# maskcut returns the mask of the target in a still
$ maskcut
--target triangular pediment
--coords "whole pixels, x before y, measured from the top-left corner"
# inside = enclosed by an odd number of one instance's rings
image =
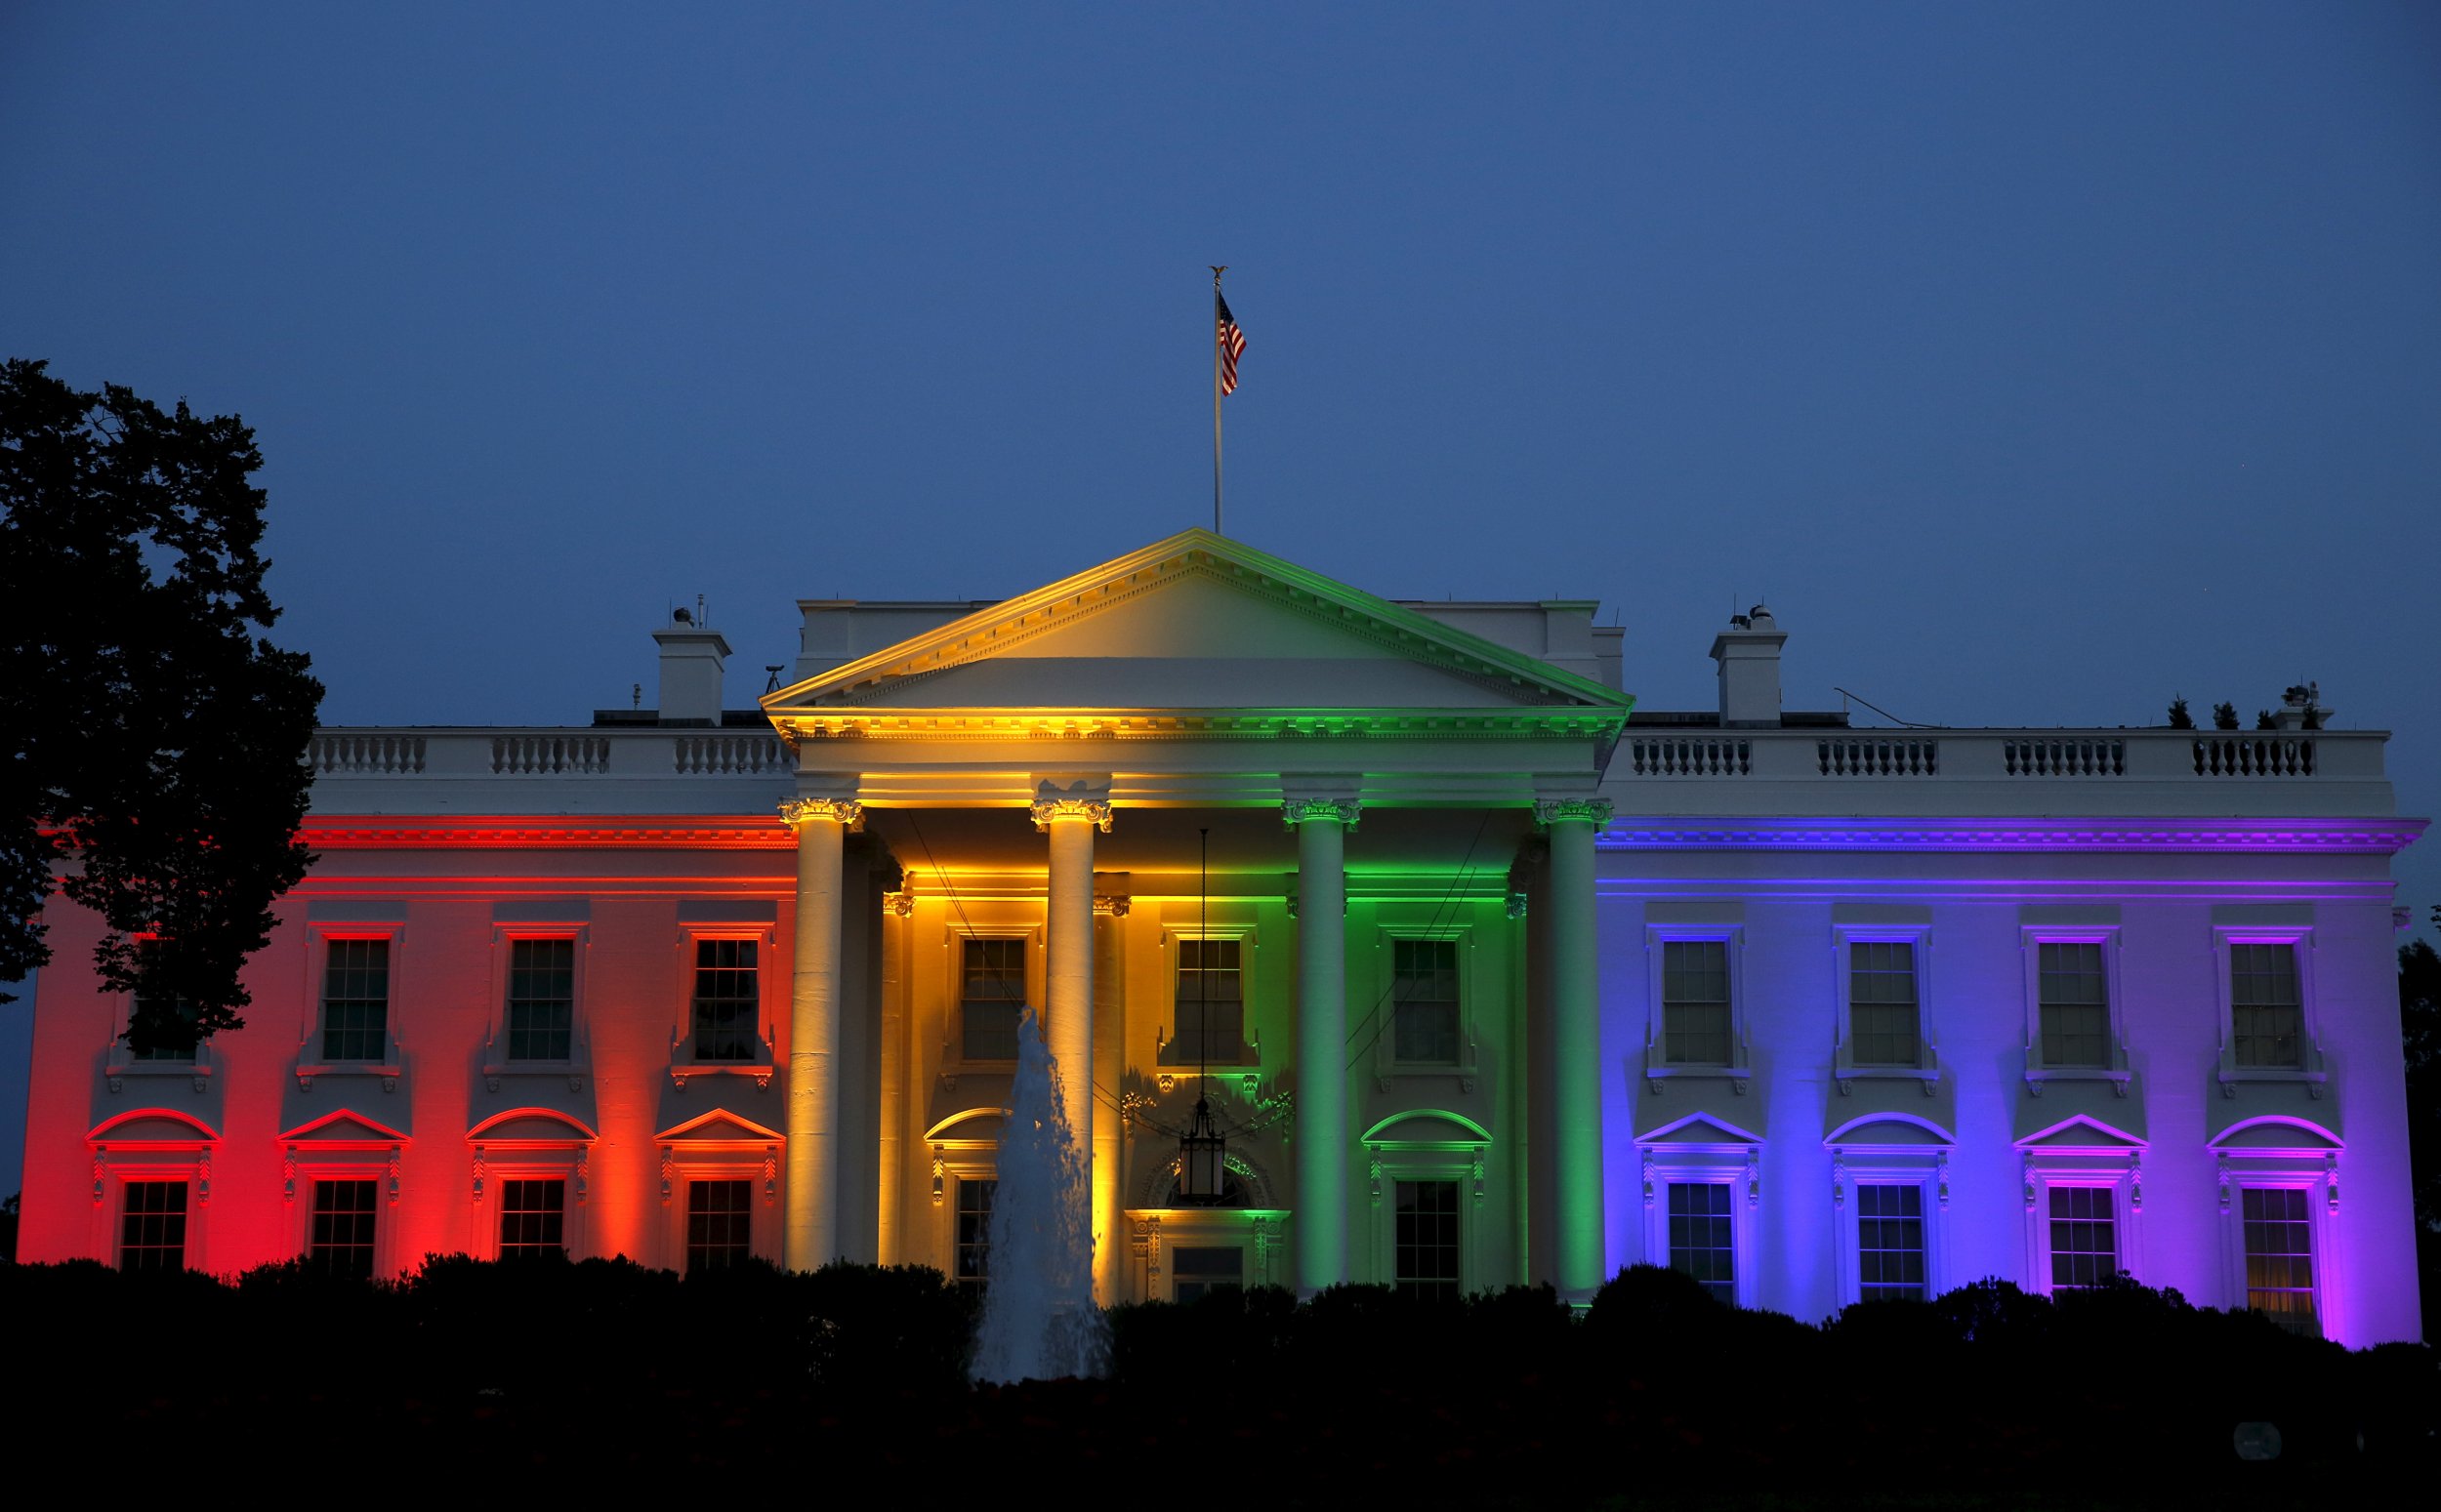
[[[1631,699],[1601,684],[1207,531],[1191,530],[767,695],[763,706],[776,719],[796,711],[871,709],[972,710],[1559,710],[1625,717]]]
[[[2146,1147],[2147,1141],[2136,1133],[2117,1127],[2086,1115],[2075,1115],[2015,1141],[2020,1150],[2076,1150],[2137,1151]]]
[[[666,1129],[655,1136],[657,1141],[678,1144],[719,1142],[774,1143],[784,1139],[781,1134],[724,1110],[716,1109]]]
[[[279,1142],[306,1144],[371,1144],[392,1145],[406,1142],[408,1135],[351,1110],[339,1110],[319,1117],[277,1135]]]
[[[1717,1147],[1723,1146],[1753,1146],[1761,1144],[1765,1136],[1700,1111],[1669,1122],[1634,1136],[1636,1144],[1665,1147],[1677,1146]]]

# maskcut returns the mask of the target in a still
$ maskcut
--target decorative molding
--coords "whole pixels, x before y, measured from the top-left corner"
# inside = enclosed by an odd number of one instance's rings
[[[1758,1208],[1760,1200],[1759,1147],[1750,1147],[1743,1174],[1746,1185],[1746,1195],[1750,1210]]]
[[[1285,800],[1282,805],[1283,827],[1292,830],[1307,820],[1327,820],[1337,822],[1346,831],[1351,833],[1358,828],[1362,806],[1360,800],[1324,797],[1304,797]]]
[[[1110,832],[1113,819],[1113,806],[1109,799],[1068,796],[1035,798],[1028,807],[1036,829],[1048,831],[1055,819],[1079,818],[1090,821],[1102,833]]]
[[[1812,820],[1786,824],[1748,819],[1706,825],[1644,826],[1606,829],[1596,841],[1603,850],[1782,850],[2031,851],[2075,850],[2192,852],[2309,851],[2327,853],[2388,854],[2402,849],[2422,832],[2421,824],[2368,825],[2361,821],[2202,819],[2168,825],[2157,819],[2102,820],[2014,820],[2004,823],[1959,818],[1896,824],[1883,820],[1846,822]]]
[[[1583,822],[1591,824],[1598,831],[1609,824],[1614,812],[1614,804],[1610,799],[1593,797],[1538,798],[1533,806],[1536,824],[1547,827],[1556,822]]]
[[[1835,1208],[1844,1208],[1848,1179],[1848,1174],[1842,1152],[1835,1149],[1833,1155],[1832,1184]]]
[[[2232,1210],[2232,1173],[2228,1154],[2221,1153],[2216,1156],[2215,1165],[2218,1209],[2221,1214],[2226,1215]]]
[[[777,807],[781,822],[793,830],[809,821],[820,819],[835,821],[848,832],[862,827],[864,808],[862,802],[853,798],[799,797],[782,801]]]
[[[1504,903],[1506,917],[1513,920],[1525,919],[1528,915],[1530,901],[1528,891],[1513,888],[1506,893]]]
[[[1108,894],[1096,894],[1094,901],[1094,912],[1097,917],[1110,918],[1125,918],[1129,916],[1132,904],[1132,897],[1128,895]]]
[[[301,835],[313,849],[668,849],[782,850],[794,848],[795,838],[782,824],[747,817],[716,819],[658,819],[609,815],[592,819],[562,815],[456,819],[420,815],[392,820],[375,817],[307,818]]]
[[[1949,1175],[1949,1153],[1944,1149],[1935,1154],[1936,1192],[1938,1210],[1945,1212],[1949,1210],[1951,1199]]]
[[[1642,1204],[1648,1209],[1654,1207],[1657,1198],[1657,1181],[1656,1159],[1651,1149],[1647,1148],[1643,1155],[1641,1165],[1641,1186]]]
[[[2325,1170],[2327,1194],[2327,1212],[2336,1217],[2339,1210],[2339,1190],[2337,1166],[2338,1156],[2337,1152],[2331,1152],[2325,1156]]]
[[[887,892],[883,895],[883,906],[885,914],[900,918],[910,917],[914,910],[914,898],[912,890],[903,889]]]

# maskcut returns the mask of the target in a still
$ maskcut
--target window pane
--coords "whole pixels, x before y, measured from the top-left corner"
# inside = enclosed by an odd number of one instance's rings
[[[318,1180],[313,1185],[313,1202],[307,1256],[310,1266],[327,1274],[368,1279],[374,1274],[374,1245],[379,1184],[373,1179]]]
[[[1699,1281],[1717,1299],[1727,1305],[1736,1304],[1732,1188],[1726,1183],[1672,1183],[1667,1187],[1670,1265]]]
[[[322,997],[323,1059],[328,1062],[380,1062],[387,1059],[387,1017],[390,942],[386,939],[335,939],[328,941]]]
[[[1854,1192],[1857,1205],[1860,1296],[1864,1299],[1926,1299],[1925,1253],[1921,1186],[1911,1184],[1858,1186]]]
[[[2286,943],[2238,943],[2230,946],[2233,1047],[2237,1066],[2264,1068],[2301,1068],[2303,1064],[2302,1015],[2294,946]]]
[[[957,1179],[956,1246],[954,1280],[961,1284],[983,1285],[989,1281],[990,1223],[997,1186],[996,1178]]]
[[[688,1184],[687,1235],[687,1266],[689,1270],[735,1264],[751,1255],[753,1182],[748,1179],[692,1180]]]
[[[184,1064],[195,1061],[194,1047],[178,1047],[162,1044],[155,1044],[138,1052],[131,1046],[127,1053],[133,1062]],[[133,998],[132,1009],[148,1017],[155,1016],[156,1007],[163,1000],[154,993],[139,991]],[[167,1000],[171,1012],[182,1021],[191,1022],[198,1015],[194,1003],[183,997],[173,996]],[[148,960],[159,947],[156,942],[144,942],[137,947]]]
[[[1725,941],[1665,941],[1664,946],[1663,1018],[1665,1061],[1670,1064],[1727,1065],[1732,1058],[1731,1022]]]
[[[2247,1305],[2296,1327],[2310,1327],[2315,1316],[2313,1288],[2311,1222],[2308,1192],[2296,1189],[2247,1188],[2241,1192],[2247,1268]]]
[[[1025,994],[1024,941],[1020,939],[969,939],[963,942],[963,965],[961,1048],[963,1058],[971,1060],[1015,1060],[1017,1053],[1017,1030]]]
[[[1242,941],[1233,939],[1182,939],[1178,942],[1178,967],[1174,1000],[1177,1039],[1165,1052],[1165,1062],[1181,1065],[1201,1060],[1233,1065],[1244,1059]]]
[[[2075,1289],[2097,1285],[2119,1274],[2115,1228],[2115,1195],[2112,1188],[2055,1187],[2049,1191],[2049,1225],[2053,1290]]]
[[[125,1184],[118,1264],[122,1270],[183,1270],[187,1206],[187,1182],[180,1181],[130,1181]]]
[[[2110,1021],[2101,944],[2092,942],[2044,942],[2039,947],[2039,1012],[2044,1065],[2050,1067],[2101,1069],[2110,1065]]]
[[[1851,1058],[1859,1066],[1916,1066],[1920,1059],[1918,1003],[1913,944],[1905,941],[1854,941],[1850,946]]]
[[[563,1254],[565,1180],[556,1179],[512,1179],[501,1182],[501,1218],[500,1250],[502,1257]]]
[[[759,942],[751,940],[706,939],[696,941],[692,1008],[695,1058],[700,1061],[752,1061],[758,1054],[759,984]]]
[[[1243,1278],[1243,1249],[1237,1246],[1177,1246],[1171,1250],[1174,1300],[1182,1303],[1191,1302],[1212,1291],[1242,1287]]]
[[[1447,1180],[1395,1182],[1395,1284],[1401,1293],[1427,1299],[1456,1299],[1460,1288],[1459,1183]]]
[[[565,1061],[572,1057],[574,940],[561,938],[513,941],[507,1004],[508,1055],[511,1060]]]
[[[1393,941],[1393,1054],[1402,1063],[1455,1065],[1460,1060],[1461,1010],[1457,941],[1450,940],[1398,939]]]

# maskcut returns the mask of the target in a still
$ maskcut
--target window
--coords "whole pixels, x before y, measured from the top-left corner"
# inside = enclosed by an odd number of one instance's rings
[[[1668,1242],[1670,1265],[1693,1278],[1724,1305],[1736,1305],[1736,1263],[1731,1186],[1722,1182],[1671,1183],[1668,1188]]]
[[[2308,1192],[2296,1188],[2248,1187],[2241,1191],[2247,1306],[2301,1330],[2313,1330],[2316,1316],[2312,1252],[2312,1221]]]
[[[700,1061],[752,1061],[759,1053],[758,1022],[760,1015],[759,943],[753,939],[696,939],[692,994],[693,1054]]]
[[[501,1198],[500,1257],[518,1256],[564,1255],[565,1179],[520,1178],[504,1180],[500,1186]]]
[[[2053,1292],[2094,1287],[2120,1274],[2114,1189],[2106,1187],[2052,1187],[2048,1191],[2050,1276]]]
[[[1854,940],[1849,943],[1850,1059],[1858,1067],[1916,1067],[1922,1057],[1915,945],[1907,940]]]
[[[1243,1028],[1242,942],[1235,938],[1180,938],[1179,945],[1174,1003],[1178,1035],[1166,1057],[1172,1063],[1185,1064],[1205,1060],[1234,1065],[1242,1059]]]
[[[1397,1062],[1414,1065],[1457,1065],[1461,1055],[1461,1011],[1458,941],[1445,939],[1397,938],[1393,940],[1393,971],[1394,1055]]]
[[[966,1060],[1014,1060],[1017,1055],[1017,1030],[1025,996],[1025,941],[1014,938],[971,938],[963,941],[962,1055]]]
[[[327,941],[321,997],[322,1018],[322,1057],[325,1062],[382,1062],[388,1059],[389,1027],[387,1020],[390,968],[390,941],[386,938],[333,938]]]
[[[1455,1300],[1460,1289],[1459,1182],[1451,1180],[1402,1180],[1395,1183],[1395,1287],[1402,1295],[1431,1300]]]
[[[182,1067],[197,1061],[197,1047],[155,1044],[139,1051],[123,1041],[125,1062],[141,1066]],[[140,990],[133,995],[131,1005],[131,1024],[134,1014],[154,1015],[163,1001],[156,993]],[[184,997],[173,995],[166,1001],[170,1013],[180,1020],[191,1022],[196,1016],[195,1004]],[[137,947],[147,969],[160,947],[152,939],[140,939]]]
[[[512,940],[505,1018],[509,1061],[564,1061],[572,1059],[575,940],[561,937]]]
[[[1212,1292],[1241,1287],[1243,1283],[1243,1248],[1238,1246],[1179,1246],[1172,1248],[1173,1299],[1179,1303],[1191,1303]]]
[[[1725,940],[1670,940],[1663,942],[1663,1035],[1665,1063],[1672,1065],[1728,1066],[1731,1062],[1731,1000]]]
[[[1859,1296],[1864,1300],[1890,1299],[1926,1300],[1926,1253],[1922,1184],[1859,1185],[1856,1189]]]
[[[957,1188],[954,1280],[960,1284],[981,1286],[989,1281],[991,1216],[998,1181],[988,1178],[959,1178]]]
[[[2039,1033],[2043,1065],[2048,1068],[2107,1069],[2112,1063],[2111,1019],[2101,942],[2046,941],[2039,944]]]
[[[2231,1023],[2235,1063],[2239,1068],[2298,1070],[2304,1067],[2303,1010],[2295,945],[2287,942],[2230,942],[2229,949]]]
[[[178,1270],[185,1269],[188,1185],[186,1181],[131,1180],[124,1184],[118,1265],[123,1271]]]
[[[738,1264],[751,1254],[753,1182],[749,1179],[696,1179],[687,1184],[686,1266],[691,1271]]]
[[[316,1180],[313,1185],[311,1227],[307,1255],[310,1268],[331,1275],[370,1280],[375,1271],[375,1231],[378,1206],[377,1182],[371,1179]]]

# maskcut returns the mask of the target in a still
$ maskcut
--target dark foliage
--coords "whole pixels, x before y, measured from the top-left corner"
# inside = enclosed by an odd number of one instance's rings
[[[2175,729],[2194,729],[2195,724],[2186,700],[2181,695],[2174,697],[2168,710],[2169,727]]]
[[[542,1487],[628,1492],[713,1475],[739,1492],[777,1490],[815,1466],[835,1491],[932,1497],[951,1477],[1026,1505],[1027,1491],[990,1478],[1023,1473],[1069,1496],[1076,1477],[1261,1474],[1292,1505],[1388,1500],[1482,1507],[2039,1506],[2346,1505],[2434,1469],[2435,1353],[2420,1345],[2355,1353],[2127,1283],[2053,1301],[1986,1282],[1932,1302],[1858,1305],[1821,1326],[1723,1306],[1675,1273],[1636,1266],[1612,1281],[1581,1324],[1548,1287],[1427,1303],[1379,1287],[1335,1287],[1303,1305],[1277,1287],[1115,1309],[1113,1380],[967,1386],[973,1295],[928,1270],[838,1265],[801,1276],[755,1264],[684,1278],[616,1260],[484,1262],[438,1256],[396,1285],[337,1281],[291,1262],[222,1284],[193,1275],[124,1275],[95,1263],[0,1268],[0,1300],[40,1389],[25,1393],[12,1425],[50,1459],[156,1440],[209,1445],[216,1463],[276,1465],[296,1484],[364,1469],[368,1442],[386,1449],[384,1490]],[[2284,1451],[2270,1464],[2240,1462],[2231,1441],[2239,1422],[2275,1423]]]
[[[2239,717],[2233,703],[2224,702],[2214,705],[2213,713],[2213,728],[2221,730],[2237,730],[2240,724]]]
[[[143,993],[129,1038],[136,1047],[180,1046],[242,1023],[241,963],[269,938],[271,901],[301,879],[310,858],[296,837],[310,781],[303,760],[321,692],[304,657],[256,638],[278,615],[263,587],[263,493],[248,481],[262,464],[251,430],[233,417],[199,418],[182,402],[170,414],[119,386],[82,392],[47,375],[43,363],[10,359],[0,373],[0,599],[10,605],[4,656],[11,687],[0,807],[0,980],[23,976],[49,959],[38,915],[61,863],[74,859],[56,885],[106,921],[94,960],[105,987]]]

